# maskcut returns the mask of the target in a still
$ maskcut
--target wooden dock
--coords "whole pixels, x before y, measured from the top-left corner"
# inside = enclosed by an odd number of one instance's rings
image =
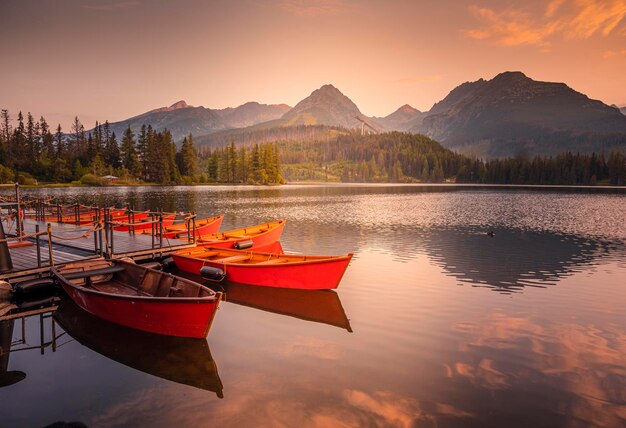
[[[60,265],[70,262],[100,257],[106,254],[113,258],[130,257],[141,259],[164,257],[177,250],[196,246],[186,240],[174,239],[160,239],[151,235],[135,234],[110,230],[106,237],[104,231],[94,232],[92,226],[80,226],[69,224],[51,223],[52,231],[50,237],[52,252],[52,263],[50,258],[49,236],[45,233],[37,237],[31,237],[24,239],[25,245],[9,248],[13,264],[13,270],[0,274],[0,280],[15,280],[38,274],[47,273],[52,265]],[[48,223],[34,220],[24,219],[23,224],[25,236],[34,235],[37,231],[47,232]],[[9,229],[5,231],[8,235],[17,231]]]

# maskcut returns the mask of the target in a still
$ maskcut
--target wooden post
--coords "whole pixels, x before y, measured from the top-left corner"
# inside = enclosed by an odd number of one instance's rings
[[[62,217],[59,203],[57,201],[56,205],[57,211],[57,223],[62,223]]]
[[[154,249],[155,243],[156,226],[154,222],[155,218],[153,213],[150,214],[151,228],[151,248]]]
[[[194,212],[193,214],[192,220],[193,224],[192,242],[194,245],[196,241],[196,221],[195,223],[196,216]]]
[[[37,264],[40,269],[41,266],[41,253],[40,244],[39,233],[40,229],[38,224],[36,224],[35,227],[36,236],[35,237],[36,241],[37,259]]]
[[[133,231],[134,227],[132,227],[129,225],[133,223],[132,218],[132,214],[131,210],[129,206],[127,206],[128,218],[129,227],[128,230],[129,235],[133,234]]]
[[[159,248],[162,248],[163,246],[163,216],[161,212],[159,215]]]
[[[112,258],[114,254],[114,234],[113,223],[113,217],[110,213],[109,215],[110,225],[110,245],[109,258]]]
[[[98,222],[97,221],[97,215],[93,215],[95,216],[92,216],[92,221],[94,229],[93,235],[94,243],[94,254],[98,254],[98,231],[96,230]]]
[[[20,241],[21,241],[22,234],[23,230],[23,225],[21,217],[21,205],[20,196],[19,183],[16,182],[15,185],[16,202],[17,206],[17,220],[16,229],[17,235]]]
[[[52,241],[52,227],[50,223],[48,223],[47,226],[48,243],[49,253],[49,264],[50,266],[54,266],[53,254]]]
[[[104,244],[103,236],[105,225],[103,222],[101,225],[102,227],[98,230],[99,246],[99,254],[101,255],[103,254]],[[102,208],[98,207],[97,212],[97,220],[99,224],[100,225],[102,218],[101,209]]]

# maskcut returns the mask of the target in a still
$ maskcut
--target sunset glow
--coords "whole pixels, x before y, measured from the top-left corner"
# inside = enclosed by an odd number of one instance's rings
[[[5,1],[0,4],[0,44],[4,66],[0,68],[0,104],[14,114],[29,111],[67,129],[75,114],[88,125],[98,120],[118,121],[184,99],[190,104],[219,109],[252,101],[271,104],[284,103],[292,106],[324,84],[331,83],[351,98],[367,116],[385,116],[406,103],[426,111],[458,84],[483,78],[489,79],[505,70],[519,70],[535,80],[564,82],[576,90],[609,104],[626,105],[626,0],[570,0],[501,2],[488,0],[425,2],[419,1],[280,0],[218,1],[121,1],[65,0],[52,2]]]

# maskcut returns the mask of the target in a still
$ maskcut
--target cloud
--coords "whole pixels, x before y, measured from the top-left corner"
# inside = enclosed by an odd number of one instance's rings
[[[306,16],[310,17],[329,14],[335,14],[344,9],[346,3],[342,0],[282,0],[280,6],[282,9],[297,16]]]
[[[622,28],[626,14],[626,0],[552,0],[547,6],[542,15],[538,16],[528,11],[515,8],[506,9],[497,11],[486,7],[470,6],[470,12],[484,23],[481,27],[462,30],[464,36],[477,40],[489,40],[501,46],[512,46],[529,45],[550,46],[551,38],[559,36],[569,40],[576,40],[587,39],[595,35],[608,36],[613,33],[617,33],[622,36],[626,34],[626,29]]]
[[[626,49],[617,51],[609,50],[604,52],[603,58],[607,59],[619,56],[626,56]]]

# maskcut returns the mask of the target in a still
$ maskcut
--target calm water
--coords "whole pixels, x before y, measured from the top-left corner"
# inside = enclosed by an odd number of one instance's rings
[[[0,368],[7,370],[0,385],[25,375],[22,381],[0,388],[0,427],[41,426],[58,421],[79,421],[94,427],[137,426],[254,426],[545,427],[625,426],[626,420],[626,197],[625,191],[577,191],[401,186],[292,186],[277,188],[226,187],[34,190],[75,200],[171,210],[191,209],[203,215],[225,213],[224,230],[284,217],[289,220],[281,241],[285,250],[310,254],[356,254],[337,292],[305,292],[226,286],[227,302],[223,302],[207,340],[166,339],[124,329],[92,318],[65,301],[53,318],[29,317],[25,322],[25,343],[17,343],[22,337],[22,321],[1,325],[4,337],[12,335],[16,351],[4,356]],[[56,335],[56,342],[40,349]]]

